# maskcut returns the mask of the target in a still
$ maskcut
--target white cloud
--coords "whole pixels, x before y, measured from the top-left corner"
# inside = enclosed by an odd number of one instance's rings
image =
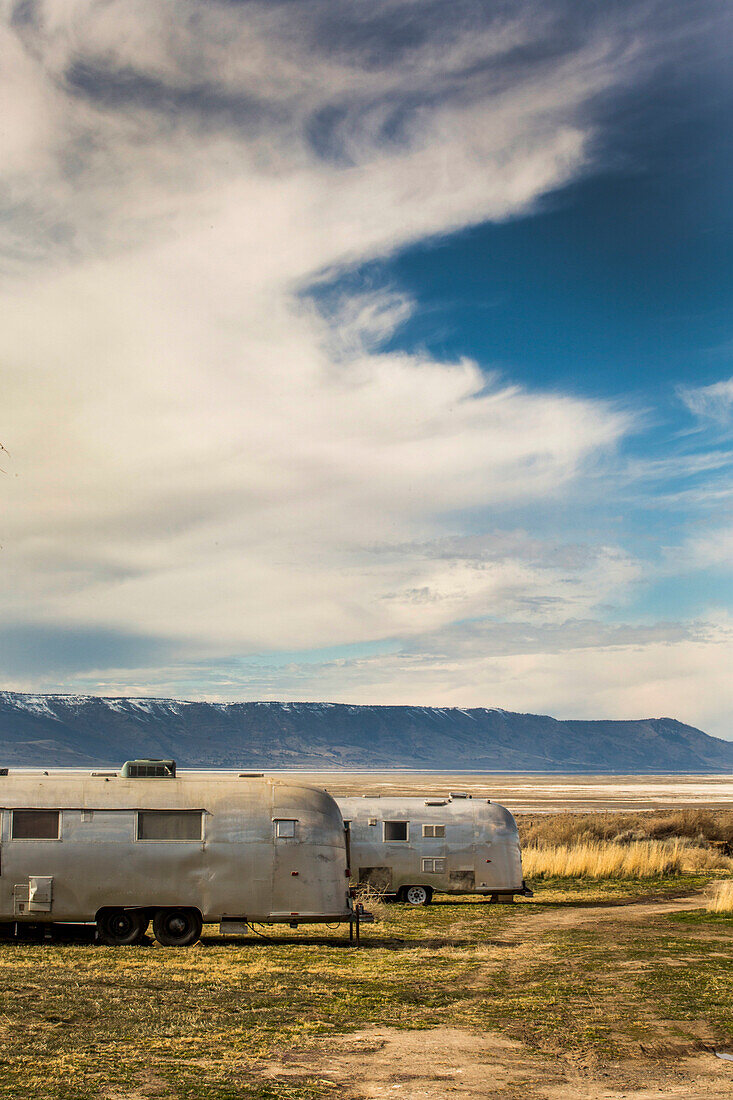
[[[333,344],[333,358],[352,359],[367,352],[375,351],[391,337],[410,317],[415,304],[403,293],[382,289],[377,290],[339,294],[334,302],[325,304],[320,308],[328,318]]]
[[[703,422],[707,421],[717,425],[722,426],[730,424],[733,417],[733,377],[704,387],[679,387],[678,392],[681,399],[693,415]]]
[[[473,630],[439,632],[415,646],[406,645],[401,653],[330,664],[318,670],[302,666],[270,673],[270,696],[295,698],[317,682],[324,698],[362,703],[373,701],[415,705],[496,706],[525,713],[545,713],[564,719],[674,717],[725,738],[733,738],[730,716],[733,705],[730,658],[733,635],[730,619],[721,614],[717,619],[689,626],[664,624],[648,627],[603,627],[596,621],[562,623],[548,628],[532,624],[477,624]]]
[[[505,52],[531,44],[537,33],[524,18],[419,26],[409,57],[367,59],[363,48],[317,49],[315,35],[328,7],[177,5],[176,16],[130,0],[39,5],[34,18],[11,25],[17,69],[34,103],[42,135],[6,168],[8,186],[27,191],[10,232],[34,240],[34,262],[12,268],[2,286],[5,322],[0,336],[14,476],[4,484],[5,620],[101,625],[247,649],[323,645],[413,629],[415,603],[399,594],[423,588],[439,594],[421,629],[490,600],[498,582],[454,564],[447,572],[399,553],[374,554],[369,545],[430,536],[455,512],[563,492],[589,460],[614,445],[630,427],[630,417],[602,402],[526,392],[483,374],[476,365],[378,353],[378,341],[409,315],[410,303],[397,293],[344,296],[336,315],[325,321],[300,292],[326,271],[468,223],[515,214],[580,170],[585,156],[584,102],[612,79],[608,44],[599,32],[550,63],[497,78]],[[327,139],[334,156],[311,144],[310,129],[331,110],[341,119]],[[499,67],[482,80],[477,69],[494,59]],[[408,95],[421,101],[410,111],[401,102]]]
[[[354,263],[479,222],[527,213],[540,196],[588,170],[593,129],[588,104],[634,71],[641,47],[633,27],[583,20],[573,44],[539,54],[555,18],[545,5],[529,5],[477,22],[475,6],[413,6],[407,0],[343,5],[335,22],[332,3],[156,6],[135,0],[68,0],[18,7],[3,32],[8,46],[0,179],[8,199],[0,289],[4,411],[0,437],[14,456],[3,484],[1,612],[6,623],[57,624],[147,634],[208,656],[443,635],[455,658],[377,658],[360,666],[354,689],[366,701],[485,702],[496,686],[497,703],[568,711],[567,699],[597,678],[589,701],[608,712],[634,702],[627,683],[615,703],[600,667],[586,653],[566,667],[556,653],[486,657],[461,650],[459,621],[490,615],[549,629],[623,599],[640,567],[614,546],[560,548],[550,539],[470,536],[479,521],[493,529],[503,508],[566,501],[635,424],[629,413],[605,401],[524,390],[470,362],[454,363],[379,351],[382,341],[410,316],[412,304],[398,289],[343,292],[325,317],[304,292]],[[167,672],[150,670],[127,685],[162,688]],[[397,17],[407,31],[398,50],[383,29]],[[323,669],[319,695],[339,682]]]
[[[221,661],[199,664],[182,660],[154,671],[155,693],[170,696],[227,700],[233,698],[295,700],[313,699],[366,704],[470,706],[497,706],[522,713],[550,714],[563,719],[673,717],[721,737],[732,740],[733,687],[730,675],[730,656],[733,633],[729,617],[722,613],[706,622],[689,624],[661,623],[649,626],[603,625],[594,619],[538,624],[534,621],[458,623],[403,643],[398,650],[368,656],[301,660],[295,654],[288,663],[263,658],[256,663]],[[151,694],[150,668],[134,670],[98,670],[62,682],[67,691],[101,690],[105,694]],[[38,686],[38,681],[27,680],[26,687]],[[44,686],[57,687],[56,679]]]
[[[729,571],[733,568],[733,524],[714,527],[707,527],[686,540],[683,545],[668,552],[668,570],[677,573],[683,570],[705,570],[722,567]]]

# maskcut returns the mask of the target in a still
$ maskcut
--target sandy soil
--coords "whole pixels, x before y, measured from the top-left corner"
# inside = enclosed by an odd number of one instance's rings
[[[412,1031],[381,1027],[311,1041],[260,1067],[264,1077],[284,1081],[310,1076],[339,1086],[338,1094],[349,1100],[384,1100],[387,1096],[412,1100],[451,1100],[455,1098],[563,1100],[710,1100],[714,1097],[733,1098],[733,1063],[716,1059],[712,1040],[704,1035],[698,1040],[681,1041],[671,1033],[669,1041],[639,1044],[636,1053],[622,1060],[603,1062],[597,1059],[532,1051],[502,1036],[444,1027]],[[700,907],[703,899],[687,897],[660,901],[578,907],[531,914],[516,923],[505,945],[525,939],[528,933],[600,922],[611,936],[613,924]]]
[[[377,1028],[329,1039],[290,1053],[278,1063],[266,1065],[266,1075],[280,1079],[312,1075],[340,1086],[339,1094],[352,1100],[382,1100],[386,1097],[407,1097],[411,1100],[442,1100],[448,1098],[530,1097],[547,1100],[658,1100],[662,1097],[708,1100],[713,1097],[733,1097],[733,1064],[718,1060],[710,1050],[694,1050],[648,1055],[608,1064],[575,1061],[572,1057],[545,1058],[497,1035],[478,1034],[458,1029],[438,1028],[411,1031]]]
[[[704,908],[705,900],[702,896],[687,896],[651,902],[647,901],[627,903],[621,900],[590,904],[586,906],[578,906],[576,902],[570,902],[565,909],[561,903],[554,902],[544,911],[536,911],[543,908],[541,902],[531,902],[531,922],[515,922],[510,934],[520,940],[529,932],[564,929],[583,925],[612,924],[631,922],[654,915],[662,915]]]

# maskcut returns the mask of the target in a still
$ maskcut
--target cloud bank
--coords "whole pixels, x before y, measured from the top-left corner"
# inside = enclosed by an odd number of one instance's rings
[[[597,104],[648,65],[654,5],[630,5],[613,21],[599,9],[579,19],[574,5],[451,5],[390,0],[334,6],[329,2],[212,4],[26,0],[9,5],[0,45],[4,59],[0,180],[3,207],[0,352],[4,390],[2,436],[11,456],[2,483],[2,614],[29,658],[11,686],[92,682],[103,690],[116,670],[121,689],[150,692],[170,683],[170,667],[150,667],[164,651],[194,694],[220,691],[215,663],[254,654],[395,642],[414,653],[408,661],[359,664],[359,672],[309,681],[308,692],[386,701],[477,701],[513,704],[517,679],[534,682],[526,703],[567,712],[571,684],[549,656],[541,669],[460,655],[464,622],[487,618],[532,623],[532,631],[591,616],[633,587],[641,566],[612,542],[574,547],[512,529],[503,514],[573,501],[601,483],[618,447],[638,425],[631,410],[605,400],[521,388],[486,364],[384,352],[385,342],[414,306],[396,287],[345,289],[327,310],[310,291],[367,259],[486,221],[528,215],[541,198],[593,168]],[[256,696],[256,680],[241,674],[221,694]],[[438,673],[429,638],[442,637],[454,655]],[[641,690],[627,705],[643,712],[659,697]],[[719,395],[685,398],[698,414]],[[66,659],[46,656],[67,632]],[[584,657],[570,679],[587,676]],[[614,709],[602,694],[591,705]]]

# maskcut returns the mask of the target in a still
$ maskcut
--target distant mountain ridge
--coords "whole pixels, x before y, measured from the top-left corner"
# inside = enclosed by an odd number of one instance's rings
[[[404,767],[454,770],[601,773],[708,773],[733,771],[733,744],[667,717],[632,721],[560,721],[551,717],[482,708],[449,708],[277,702],[214,703],[148,698],[116,698],[0,692],[0,766],[87,766],[118,765],[126,759],[143,757],[174,758],[181,767],[215,767],[265,770],[277,768],[303,769]]]

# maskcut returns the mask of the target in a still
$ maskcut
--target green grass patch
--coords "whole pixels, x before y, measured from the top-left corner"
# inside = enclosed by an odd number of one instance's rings
[[[647,900],[694,895],[720,876],[715,873],[707,872],[703,874],[685,874],[633,879],[621,878],[588,879],[580,878],[550,877],[531,883],[537,901],[558,901],[564,903],[575,901],[580,903],[616,900],[626,902],[632,899]]]
[[[207,926],[201,945],[188,949],[100,947],[82,943],[0,943],[0,1097],[4,1100],[31,1093],[39,1100],[172,1096],[185,1100],[316,1100],[334,1095],[334,1084],[315,1071],[303,1080],[277,1073],[284,1052],[306,1049],[323,1038],[375,1026],[408,1029],[452,1026],[502,1034],[525,1044],[537,1056],[592,1052],[605,1058],[634,1049],[642,1037],[664,1033],[672,1024],[685,1035],[702,1026],[728,1036],[733,1018],[733,944],[728,932],[732,918],[708,914],[677,915],[675,926],[663,915],[615,922],[606,903],[690,892],[707,882],[694,877],[650,886],[649,882],[543,883],[534,900],[500,907],[476,899],[441,899],[422,910],[390,905],[387,925],[366,927],[361,950],[349,949],[342,928],[266,929],[267,939],[223,939]],[[587,918],[588,906],[605,905],[602,926]],[[562,920],[585,906],[587,919],[576,927]]]
[[[725,926],[729,927],[733,926],[733,913],[718,913],[705,910],[693,910],[695,911],[683,912],[669,915],[668,919],[672,921],[687,924],[707,926]]]

